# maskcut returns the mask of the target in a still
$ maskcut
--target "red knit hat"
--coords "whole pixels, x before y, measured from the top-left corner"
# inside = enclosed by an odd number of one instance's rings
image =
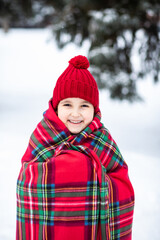
[[[52,103],[55,110],[57,106],[60,101],[66,98],[74,97],[81,98],[92,103],[95,108],[100,106],[99,105],[99,93],[97,84],[95,80],[91,74],[87,69],[89,67],[89,63],[88,59],[84,56],[79,55],[73,58],[69,61],[69,65],[66,69],[60,76],[57,81],[53,92],[53,96]]]

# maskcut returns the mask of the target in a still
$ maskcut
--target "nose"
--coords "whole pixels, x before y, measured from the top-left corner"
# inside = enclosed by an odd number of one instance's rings
[[[80,112],[79,112],[78,108],[73,108],[72,111],[71,115],[74,117],[79,117],[80,116]]]

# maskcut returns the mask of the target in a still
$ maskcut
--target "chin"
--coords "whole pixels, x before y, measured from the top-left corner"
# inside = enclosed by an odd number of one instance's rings
[[[82,131],[69,131],[73,134],[77,134],[81,132]]]
[[[72,134],[76,134],[80,133],[83,129],[77,130],[69,129],[69,130]]]

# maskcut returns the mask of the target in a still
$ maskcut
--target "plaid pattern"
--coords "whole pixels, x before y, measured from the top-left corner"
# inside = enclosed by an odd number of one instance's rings
[[[43,120],[39,123],[31,136],[28,147],[22,159],[22,164],[17,183],[17,216],[16,239],[19,240],[69,240],[73,239],[80,240],[130,240],[132,227],[134,200],[134,192],[128,176],[128,168],[115,142],[108,131],[100,121],[101,117],[99,109],[89,126],[77,135],[72,135],[57,116],[53,109],[51,101],[50,100],[48,109],[44,114]]]

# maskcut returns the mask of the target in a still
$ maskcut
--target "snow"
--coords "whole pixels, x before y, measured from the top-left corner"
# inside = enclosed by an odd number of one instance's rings
[[[82,48],[76,47],[72,44],[62,51],[58,50],[50,34],[49,30],[12,30],[6,34],[0,31],[0,77],[1,81],[0,94],[0,157],[1,161],[0,174],[0,240],[10,240],[15,239],[16,207],[16,182],[20,166],[20,160],[26,149],[30,135],[39,121],[42,119],[42,113],[48,108],[48,101],[52,95],[55,82],[60,75],[68,65],[68,60],[72,57],[79,54],[86,55],[88,47],[87,41]],[[111,101],[108,97],[107,91],[101,91],[100,96],[100,106],[102,113],[102,120],[116,141],[129,167],[129,176],[134,187],[136,200],[133,229],[133,240],[147,240],[151,239],[158,240],[160,235],[159,223],[160,221],[160,208],[159,204],[160,192],[159,184],[160,180],[159,172],[160,168],[159,156],[160,152],[160,128],[159,124],[160,116],[160,103],[159,99],[160,89],[160,84],[153,85],[150,78],[139,84],[139,91],[146,101],[132,104],[125,102]]]

